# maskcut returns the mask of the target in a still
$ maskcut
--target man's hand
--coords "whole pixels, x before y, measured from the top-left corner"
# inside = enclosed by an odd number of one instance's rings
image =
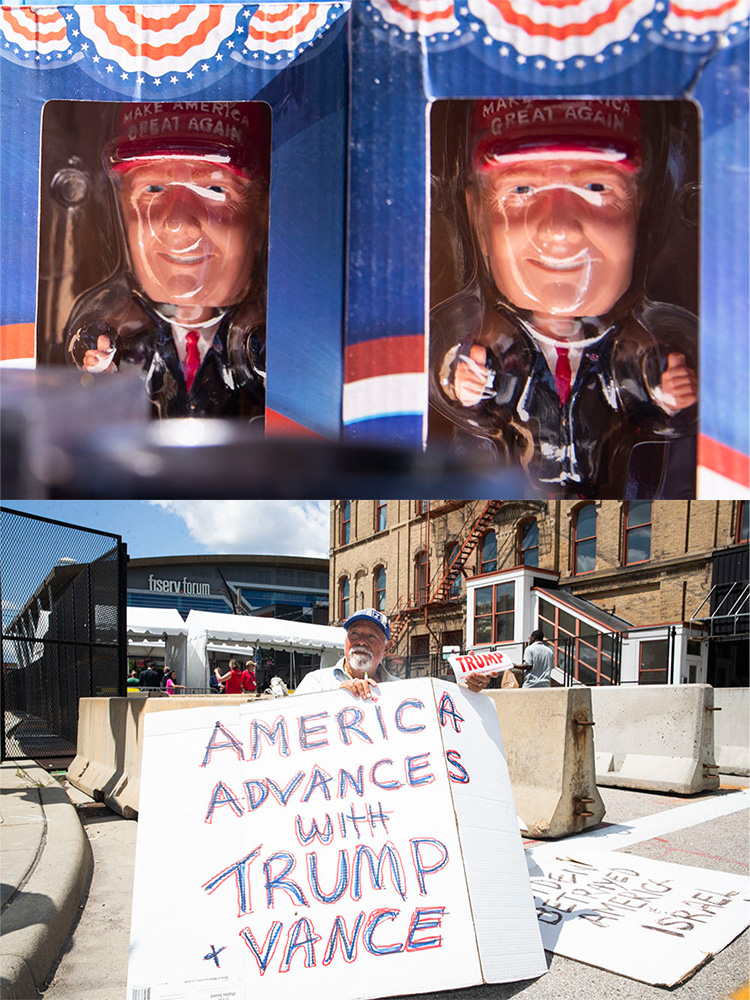
[[[109,372],[115,372],[117,369],[112,361],[115,351],[110,342],[110,338],[105,335],[99,335],[97,339],[97,350],[90,349],[85,352],[83,359],[83,367],[87,372],[96,373],[104,371]]]
[[[669,353],[667,361],[667,367],[663,373],[659,388],[660,402],[663,402],[665,408],[674,412],[684,409],[696,403],[698,396],[698,384],[696,375],[686,364],[685,356],[680,353]]]
[[[490,373],[486,365],[486,349],[480,345],[475,344],[470,349],[468,358],[464,355],[460,355],[456,366],[454,380],[454,390],[457,398],[465,406],[472,406],[477,404],[484,396]]]
[[[377,682],[365,675],[364,679],[353,678],[346,681],[341,684],[341,688],[348,691],[355,696],[364,700],[377,699],[373,698],[372,689],[377,687]]]
[[[476,692],[480,692],[487,688],[491,679],[498,677],[498,672],[494,672],[487,674],[477,674],[479,673],[470,674],[462,683],[470,690]]]

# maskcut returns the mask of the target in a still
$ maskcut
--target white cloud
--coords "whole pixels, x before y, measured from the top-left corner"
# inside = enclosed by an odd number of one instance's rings
[[[327,557],[329,552],[329,521],[330,501],[241,500],[183,500],[165,501],[155,500],[148,502],[180,517],[185,523],[192,537],[214,553],[267,554]]]

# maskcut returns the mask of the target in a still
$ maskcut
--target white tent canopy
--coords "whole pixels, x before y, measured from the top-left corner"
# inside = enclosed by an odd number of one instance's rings
[[[191,610],[185,623],[188,631],[188,686],[207,685],[207,647],[253,645],[266,649],[321,654],[321,666],[332,666],[343,653],[346,632],[343,628],[248,615],[231,615],[222,613]]]
[[[127,611],[127,638],[130,646],[164,642],[164,652],[165,664],[176,670],[178,682],[184,684],[187,660],[188,626],[176,608],[157,608],[128,606]]]
[[[188,627],[186,622],[175,608],[157,608],[128,606],[127,611],[127,636],[129,641],[140,642],[151,640],[165,640],[167,636],[187,635]]]

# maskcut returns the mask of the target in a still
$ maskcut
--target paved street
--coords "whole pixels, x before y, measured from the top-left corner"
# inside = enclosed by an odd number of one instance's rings
[[[68,789],[91,842],[94,858],[94,872],[87,901],[44,996],[46,1000],[125,1000],[131,901],[137,823],[120,818],[75,789]],[[653,987],[548,953],[549,973],[537,980],[439,993],[441,1000],[655,1000],[671,996],[679,1000],[724,1000],[746,998],[742,990],[748,979],[748,932],[744,933],[681,985],[670,989]],[[744,810],[669,832],[622,849],[626,853],[696,867],[747,875],[749,858],[748,811]],[[605,823],[614,830],[636,819],[650,817],[685,805],[717,798],[749,784],[743,779],[727,778],[717,796],[698,796],[687,799],[670,795],[600,788],[607,808]],[[152,932],[169,947],[169,927],[154,927]]]

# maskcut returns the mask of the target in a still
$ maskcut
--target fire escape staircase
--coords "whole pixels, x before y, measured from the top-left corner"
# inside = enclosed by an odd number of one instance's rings
[[[472,524],[466,536],[446,568],[443,576],[426,601],[413,600],[404,602],[398,609],[394,619],[391,623],[391,649],[395,649],[413,613],[417,610],[424,609],[431,605],[447,602],[453,584],[500,507],[503,501],[489,501]]]

